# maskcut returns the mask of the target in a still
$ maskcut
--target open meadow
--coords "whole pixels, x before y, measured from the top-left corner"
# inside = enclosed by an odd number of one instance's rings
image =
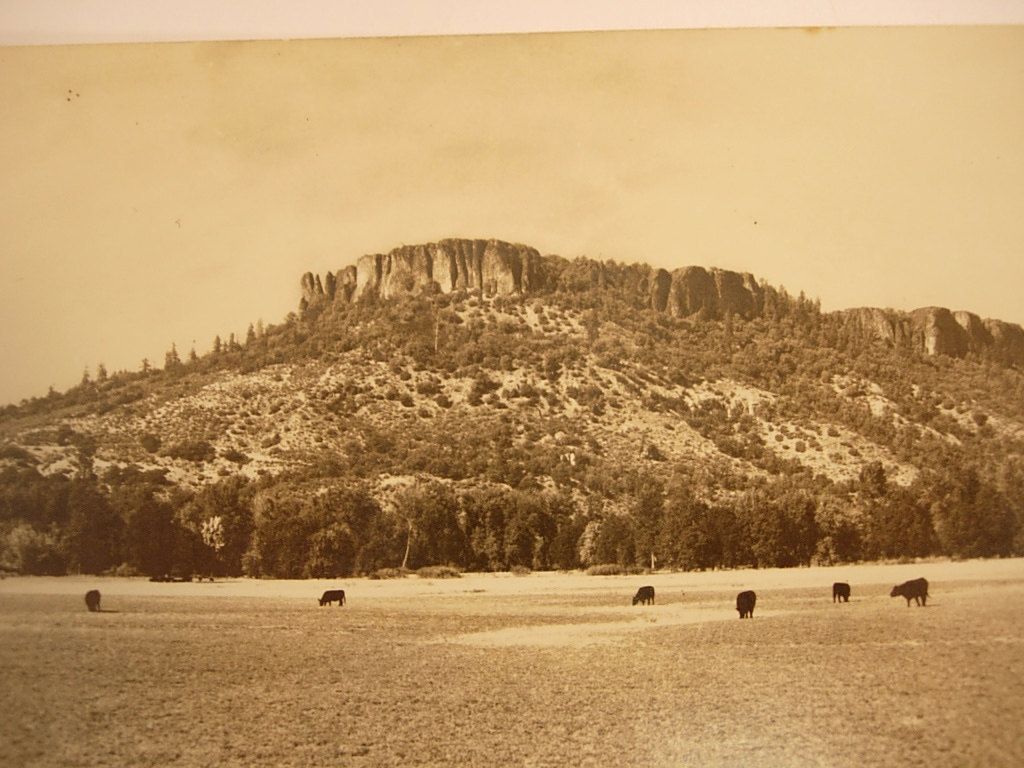
[[[719,766],[1024,766],[1024,560],[962,562],[596,577],[579,574],[473,574],[450,580],[224,581],[215,583],[153,584],[139,578],[12,578],[0,582],[0,764],[15,766],[494,766]],[[892,584],[922,575],[932,583],[927,609],[888,596]],[[754,620],[739,621],[733,604],[739,589],[758,591]],[[315,598],[328,586],[346,589],[348,605],[319,607]],[[630,606],[631,595],[643,583],[657,589],[656,606]],[[854,593],[848,605],[831,603],[831,582],[850,581]],[[91,587],[102,590],[102,613],[87,613],[82,595]]]

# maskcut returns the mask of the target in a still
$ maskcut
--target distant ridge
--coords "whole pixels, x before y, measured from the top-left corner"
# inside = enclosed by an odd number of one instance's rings
[[[354,264],[322,277],[308,272],[301,277],[300,312],[323,303],[383,299],[426,292],[480,291],[486,295],[534,294],[559,289],[574,291],[617,285],[643,297],[647,306],[680,318],[700,313],[708,319],[721,318],[730,313],[750,319],[759,316],[763,308],[764,289],[751,274],[696,266],[685,267],[671,272],[646,265],[622,266],[582,258],[574,262],[555,256],[543,256],[533,247],[496,240],[444,239],[436,243],[397,247],[388,253],[363,256]]]
[[[300,312],[334,302],[347,303],[371,299],[391,299],[407,295],[436,292],[479,291],[486,295],[526,295],[558,290],[578,291],[615,286],[629,293],[640,305],[676,317],[700,316],[705,319],[721,319],[730,314],[750,320],[764,315],[766,293],[778,293],[751,274],[690,265],[670,271],[641,264],[627,266],[587,259],[571,261],[555,256],[543,256],[533,247],[496,240],[450,238],[427,244],[398,246],[387,253],[361,256],[356,263],[320,277],[308,271],[301,278]],[[923,307],[909,312],[865,307],[837,312],[851,330],[902,348],[926,354],[963,358],[970,354],[986,355],[1005,365],[1024,365],[1024,329],[1019,325],[940,307]]]

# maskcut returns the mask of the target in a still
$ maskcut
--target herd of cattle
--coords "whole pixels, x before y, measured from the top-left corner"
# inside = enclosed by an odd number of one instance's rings
[[[925,606],[928,596],[928,583],[926,579],[920,578],[905,582],[892,588],[890,597],[903,596],[907,601],[907,607],[913,599],[918,606]],[[755,591],[747,590],[739,593],[736,599],[736,606],[740,619],[752,618],[757,599]],[[325,591],[318,600],[320,607],[336,603],[340,607],[346,603],[345,591],[341,589]],[[655,601],[655,590],[653,586],[647,585],[639,588],[632,600],[632,605],[642,604],[653,605]],[[837,582],[832,585],[832,602],[849,602],[851,591],[849,583]],[[100,591],[93,589],[85,593],[86,608],[92,612],[100,611]]]
[[[920,578],[905,582],[892,588],[890,597],[903,596],[907,601],[907,607],[913,599],[918,606],[925,606],[928,596],[928,583],[926,579]],[[736,598],[736,608],[740,619],[747,618],[752,618],[757,599],[756,593],[750,589],[739,593]],[[639,588],[632,600],[634,606],[640,603],[645,604],[654,604],[655,598],[655,587],[647,585]],[[850,584],[842,582],[835,582],[832,587],[832,596],[833,602],[849,602],[851,591]]]

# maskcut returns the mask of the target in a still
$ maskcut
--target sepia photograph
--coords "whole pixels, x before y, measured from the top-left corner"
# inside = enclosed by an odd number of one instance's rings
[[[1024,26],[986,23],[613,29],[360,32],[289,39],[67,40],[4,37],[0,52],[0,621],[0,766],[653,766],[1022,766],[1024,754]]]

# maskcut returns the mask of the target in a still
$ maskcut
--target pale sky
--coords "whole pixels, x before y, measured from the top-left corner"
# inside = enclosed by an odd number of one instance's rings
[[[76,384],[85,366],[137,369],[143,356],[160,365],[171,343],[205,352],[215,334],[242,333],[250,321],[278,322],[297,305],[302,272],[335,270],[364,254],[446,237],[492,237],[526,243],[545,253],[645,262],[668,268],[696,264],[742,270],[821,300],[825,310],[868,305],[906,309],[935,304],[1024,324],[1024,27],[650,32],[248,43],[0,48],[0,298],[0,404]]]

